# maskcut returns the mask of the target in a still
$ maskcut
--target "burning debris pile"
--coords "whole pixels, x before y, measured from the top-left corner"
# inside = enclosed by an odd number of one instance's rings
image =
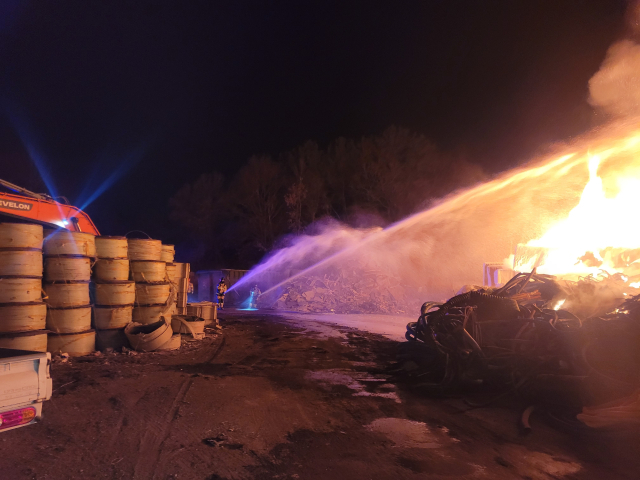
[[[637,347],[640,342],[640,295],[625,298],[623,290],[630,288],[621,276],[607,275],[597,279],[589,278],[574,282],[561,280],[553,276],[533,273],[518,274],[502,287],[495,289],[479,289],[455,296],[442,304],[424,303],[418,322],[408,323],[406,337],[418,350],[421,378],[429,377],[432,381],[425,386],[439,392],[461,391],[468,392],[481,386],[500,391],[494,400],[513,394],[531,404],[566,413],[590,426],[608,426],[640,422],[640,354]],[[523,427],[528,427],[529,408],[523,415]],[[603,408],[591,406],[604,404]],[[416,357],[415,348],[411,356]]]
[[[280,310],[303,312],[323,313],[330,312],[342,314],[349,313],[366,313],[401,314],[419,308],[419,304],[413,304],[409,299],[412,288],[398,283],[397,279],[376,270],[355,270],[346,268],[339,270],[333,270],[322,275],[310,275],[296,278],[284,285],[280,291],[280,295],[273,306]]]

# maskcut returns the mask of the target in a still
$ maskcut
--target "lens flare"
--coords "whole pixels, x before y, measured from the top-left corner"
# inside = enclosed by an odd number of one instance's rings
[[[52,174],[49,168],[46,160],[32,130],[29,125],[24,115],[19,114],[17,108],[7,109],[7,114],[17,135],[20,139],[24,148],[32,161],[48,191],[49,195],[54,198],[58,197],[58,193],[55,187]]]
[[[82,205],[78,208],[84,210],[103,194],[136,165],[137,165],[144,156],[147,150],[147,144],[143,143],[122,158],[117,168],[111,173],[107,175],[100,175],[106,178],[96,187],[93,189],[91,179],[87,184],[79,197],[79,201],[75,203]]]

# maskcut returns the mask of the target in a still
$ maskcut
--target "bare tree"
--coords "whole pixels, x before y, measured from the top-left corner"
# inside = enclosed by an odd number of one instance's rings
[[[355,143],[342,137],[340,137],[329,145],[324,164],[324,173],[327,190],[328,201],[331,210],[331,214],[339,218],[347,214],[348,209],[351,202],[351,185],[355,169],[356,147]]]
[[[284,198],[287,207],[288,221],[291,231],[297,234],[301,233],[303,226],[303,220],[302,216],[303,210],[303,205],[307,192],[304,183],[300,180],[290,186]]]
[[[201,174],[194,183],[185,185],[169,200],[170,214],[170,219],[187,229],[192,233],[203,238],[210,239],[218,223],[228,207],[226,200],[224,188],[224,178],[220,173]]]
[[[290,221],[293,232],[299,233],[303,226],[313,222],[330,210],[327,197],[327,187],[323,176],[324,164],[324,154],[315,142],[307,141],[296,149],[284,155],[293,179],[293,184],[289,187],[288,194],[286,198]]]
[[[281,233],[277,227],[278,220],[284,208],[283,195],[283,173],[282,166],[267,156],[253,156],[237,175],[232,188],[232,197],[236,213],[245,223],[245,229],[249,238],[259,250],[265,252],[270,249],[277,235]]]

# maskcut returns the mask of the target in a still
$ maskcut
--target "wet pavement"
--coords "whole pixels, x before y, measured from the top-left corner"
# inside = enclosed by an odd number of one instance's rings
[[[523,436],[516,427],[520,412],[510,404],[471,409],[459,398],[432,398],[413,384],[403,381],[396,358],[398,343],[386,337],[330,323],[250,313],[221,313],[222,332],[211,331],[205,340],[185,343],[179,352],[86,357],[52,365],[54,397],[44,405],[44,420],[39,424],[0,434],[0,476],[4,479],[132,479],[433,479],[450,478],[477,479],[636,479],[640,463],[638,436],[565,431],[541,416],[532,416],[533,433]]]

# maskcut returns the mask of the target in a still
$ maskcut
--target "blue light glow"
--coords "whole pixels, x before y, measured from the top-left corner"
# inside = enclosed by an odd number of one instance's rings
[[[147,150],[147,144],[143,143],[124,157],[116,169],[112,173],[107,176],[97,188],[93,188],[92,179],[97,176],[95,171],[83,189],[76,204],[81,204],[80,210],[84,210],[107,190],[112,186],[142,159]]]
[[[54,198],[58,196],[53,180],[53,176],[48,168],[46,160],[42,154],[35,139],[35,135],[29,126],[25,116],[18,113],[16,108],[11,109],[7,109],[7,114],[13,126],[16,133],[20,139],[25,149],[39,173],[47,189],[50,196]]]
[[[254,292],[251,292],[250,296],[241,304],[241,308],[238,308],[238,310],[245,311],[255,311],[259,309],[257,308],[252,308]]]

